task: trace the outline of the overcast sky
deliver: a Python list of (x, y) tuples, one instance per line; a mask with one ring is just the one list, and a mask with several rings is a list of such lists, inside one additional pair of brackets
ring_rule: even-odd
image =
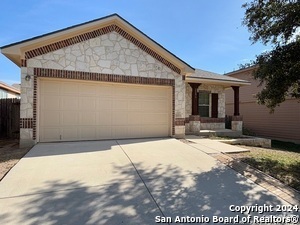
[[(0, 46), (2, 46), (50, 32), (98, 18), (112, 14), (117, 13), (140, 30), (193, 67), (202, 69), (222, 74), (238, 69), (238, 65), (249, 61), (268, 48), (260, 44), (251, 44), (247, 28), (242, 26), (242, 19), (244, 15), (244, 9), (240, 6), (246, 1), (234, 0), (121, 0), (90, 0), (86, 1), (68, 0), (14, 0), (1, 0), (0, 27)], [(1, 54), (0, 59), (0, 80), (10, 84), (20, 82), (20, 69), (13, 63)]]

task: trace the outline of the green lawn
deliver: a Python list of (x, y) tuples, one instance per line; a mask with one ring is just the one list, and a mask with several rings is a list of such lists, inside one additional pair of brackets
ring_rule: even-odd
[(292, 143), (272, 140), (272, 149), (252, 147), (246, 146), (250, 149), (250, 153), (243, 153), (238, 157), (244, 162), (276, 178), (286, 184), (300, 191), (300, 145)]

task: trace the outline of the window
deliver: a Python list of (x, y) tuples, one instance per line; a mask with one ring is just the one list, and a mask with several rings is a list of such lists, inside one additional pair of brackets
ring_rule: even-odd
[(5, 90), (0, 89), (0, 99), (5, 98), (7, 98), (7, 91)]
[(199, 104), (198, 102), (199, 106), (198, 104), (199, 110), (199, 115), (202, 117), (209, 117), (209, 102), (210, 94), (207, 92), (199, 92)]

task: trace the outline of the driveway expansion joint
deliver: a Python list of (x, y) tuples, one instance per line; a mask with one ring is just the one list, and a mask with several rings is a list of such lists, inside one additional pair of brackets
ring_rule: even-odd
[(131, 159), (130, 158), (129, 156), (122, 147), (120, 143), (119, 143), (117, 139), (116, 142), (119, 146), (130, 162), (134, 168), (139, 177), (143, 183), (149, 194), (157, 207), (161, 213), (163, 217), (166, 217), (159, 205), (150, 191), (150, 190), (146, 184), (146, 183), (142, 177), (138, 170)]

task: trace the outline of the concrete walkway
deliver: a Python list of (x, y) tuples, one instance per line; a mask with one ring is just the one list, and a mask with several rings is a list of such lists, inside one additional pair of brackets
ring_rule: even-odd
[(245, 152), (249, 151), (249, 150), (236, 146), (223, 143), (217, 140), (213, 140), (206, 138), (201, 137), (199, 136), (191, 135), (187, 135), (186, 138), (186, 140), (190, 141), (190, 145), (208, 154), (217, 153), (232, 153)]
[[(245, 216), (237, 212), (231, 212), (228, 206), (259, 205), (266, 204), (270, 205), (287, 204), (287, 203), (210, 156), (203, 151), (174, 139), (137, 139), (133, 140), (101, 141), (62, 143), (38, 144), (14, 167), (0, 183), (0, 219), (2, 224), (130, 224), (156, 224), (155, 217), (169, 216), (173, 218), (173, 223), (176, 216), (204, 216), (210, 219), (210, 224), (213, 224), (212, 216)], [(250, 215), (259, 215), (256, 211)]]

